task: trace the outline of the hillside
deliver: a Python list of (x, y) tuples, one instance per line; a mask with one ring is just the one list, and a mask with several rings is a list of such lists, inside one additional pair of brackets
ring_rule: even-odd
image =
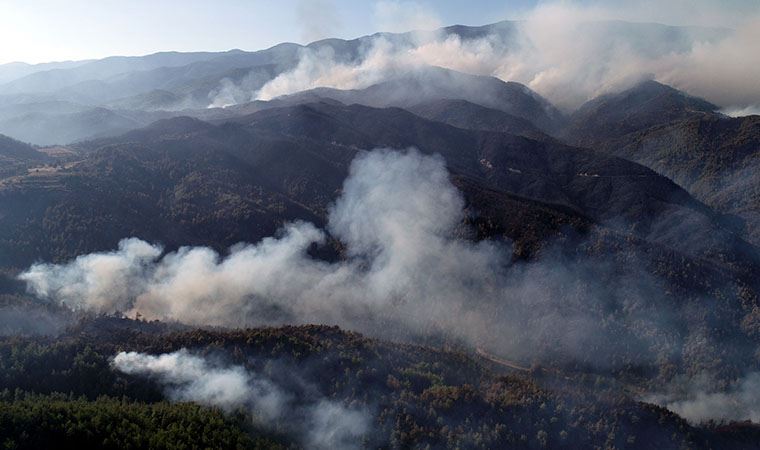
[[(125, 236), (162, 244), (169, 252), (183, 246), (208, 246), (222, 253), (238, 242), (254, 243), (275, 235), (285, 223), (302, 220), (324, 228), (332, 204), (340, 194), (350, 163), (363, 149), (416, 146), (423, 154), (438, 153), (444, 157), (454, 185), (463, 193), (466, 220), (456, 228), (458, 238), (502, 241), (510, 245), (516, 279), (549, 270), (542, 288), (519, 296), (522, 300), (505, 308), (481, 299), (480, 308), (495, 308), (490, 315), (513, 325), (488, 336), (487, 348), (500, 349), (506, 340), (517, 358), (546, 364), (614, 368), (633, 367), (647, 379), (670, 380), (673, 375), (709, 367), (722, 377), (755, 367), (752, 357), (758, 327), (756, 274), (758, 263), (757, 251), (722, 225), (722, 218), (667, 179), (639, 165), (599, 153), (508, 134), (467, 130), (423, 119), (399, 108), (378, 109), (355, 105), (315, 104), (265, 110), (218, 126), (190, 118), (169, 119), (125, 135), (80, 144), (81, 161), (46, 177), (24, 177), (0, 188), (0, 252), (5, 266), (21, 268), (37, 260), (62, 262), (93, 251), (112, 251)], [(421, 338), (392, 318), (383, 319), (371, 315), (352, 319), (354, 328), (383, 337), (392, 330), (396, 338), (414, 341)], [(578, 339), (596, 348), (594, 353), (578, 352), (578, 342), (561, 340), (574, 324), (546, 326), (546, 320), (559, 314), (577, 317), (590, 335)], [(312, 250), (319, 257), (331, 261), (346, 258), (342, 244), (330, 239)], [(440, 329), (417, 329), (417, 333), (455, 339), (462, 328)], [(256, 309), (235, 315), (243, 323), (262, 323)], [(674, 328), (651, 321), (665, 305)], [(714, 343), (694, 352), (689, 345), (695, 338)], [(279, 317), (275, 306), (265, 317)]]
[[(275, 443), (326, 448), (328, 443), (337, 444), (346, 432), (355, 432), (367, 446), (415, 447), (419, 446), (485, 448), (507, 446), (518, 448), (624, 445), (646, 442), (659, 448), (749, 446), (759, 431), (751, 425), (693, 427), (664, 409), (615, 394), (610, 380), (597, 381), (592, 391), (590, 381), (539, 368), (530, 374), (489, 365), (489, 361), (458, 352), (378, 341), (332, 327), (318, 326), (272, 328), (231, 331), (175, 331), (151, 324), (115, 319), (88, 320), (55, 341), (29, 338), (0, 341), (0, 353), (7, 358), (0, 384), (5, 390), (24, 389), (28, 394), (6, 394), (2, 399), (4, 421), (13, 425), (3, 428), (3, 438), (23, 448), (54, 441), (63, 425), (67, 431), (67, 442), (91, 442), (94, 437), (108, 438), (115, 448), (120, 441), (155, 449), (172, 442), (205, 442), (209, 445), (233, 445), (237, 448), (274, 448)], [(273, 423), (259, 415), (242, 411), (230, 417), (222, 417), (219, 408), (204, 408), (188, 403), (169, 404), (160, 401), (167, 389), (159, 380), (112, 371), (108, 360), (123, 350), (165, 355), (184, 349), (195, 355), (217, 354), (227, 367), (240, 367), (259, 378), (275, 380), (279, 392), (311, 392), (294, 398), (283, 415)], [(310, 402), (326, 403), (328, 398), (338, 411), (366, 414), (369, 426), (346, 430), (337, 423), (320, 424), (333, 438), (315, 440), (298, 413), (308, 413)], [(97, 425), (114, 419), (135, 429), (131, 435)], [(158, 435), (156, 425), (169, 421), (174, 426)], [(50, 395), (52, 391), (71, 392), (74, 398)], [(94, 421), (85, 435), (83, 421)], [(36, 430), (26, 435), (11, 430)], [(298, 367), (297, 376), (288, 369)]]
[(756, 189), (760, 154), (760, 116), (733, 118), (711, 116), (647, 129), (635, 134), (626, 144), (619, 147), (615, 153), (623, 157), (642, 163), (671, 178), (694, 195), (717, 210), (734, 215), (744, 222), (745, 233), (752, 242), (760, 242), (760, 198)]
[(654, 81), (646, 81), (622, 92), (602, 96), (588, 102), (571, 115), (570, 122), (563, 134), (568, 140), (582, 146), (592, 147), (613, 145), (617, 142), (623, 142), (628, 134), (658, 125), (709, 115), (717, 110), (717, 106), (698, 98), (692, 97), (673, 88)]
[(505, 82), (493, 77), (475, 76), (435, 67), (414, 70), (411, 74), (378, 83), (364, 89), (354, 90), (341, 90), (325, 88), (319, 88), (286, 96), (281, 100), (291, 103), (304, 103), (315, 98), (326, 98), (335, 100), (348, 105), (355, 103), (378, 108), (389, 107), (407, 108), (425, 102), (446, 99), (463, 100), (483, 106), (501, 111), (528, 121), (546, 133), (558, 130), (563, 123), (563, 115), (547, 101), (525, 86), (514, 82)]
[(489, 108), (463, 100), (438, 99), (425, 102), (406, 108), (411, 112), (419, 116), (433, 121), (445, 123), (456, 127), (474, 130), (501, 132), (523, 136), (537, 140), (546, 140), (551, 138), (540, 130), (529, 120), (509, 114), (501, 110)]
[(123, 133), (127, 131), (148, 124), (144, 122), (140, 122), (105, 108), (96, 108), (78, 112), (57, 114), (41, 113), (31, 113), (0, 121), (0, 132), (15, 136), (35, 142), (40, 145), (66, 144), (88, 138), (94, 138), (104, 135), (108, 136)]
[(748, 240), (758, 244), (759, 216), (758, 196), (754, 187), (756, 179), (758, 154), (760, 150), (760, 122), (757, 116), (730, 118), (717, 112), (715, 106), (666, 86), (649, 82), (617, 95), (602, 97), (581, 108), (571, 119), (572, 123), (565, 133), (573, 141), (640, 163), (671, 179), (695, 197), (716, 210), (732, 216)]
[(50, 158), (30, 145), (16, 140), (4, 135), (0, 134), (0, 178), (24, 172), (27, 168), (47, 162), (49, 162)]

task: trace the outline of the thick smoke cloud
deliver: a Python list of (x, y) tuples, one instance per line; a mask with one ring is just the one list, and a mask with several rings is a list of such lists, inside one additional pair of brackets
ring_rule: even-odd
[(20, 277), (32, 286), (34, 292), (38, 297), (55, 299), (61, 304), (75, 310), (81, 309), (102, 311), (127, 310), (130, 305), (130, 299), (139, 293), (142, 284), (133, 284), (133, 280), (140, 280), (147, 276), (147, 271), (161, 252), (161, 248), (137, 239), (125, 239), (120, 242), (118, 250), (114, 252), (81, 256), (68, 265), (35, 265)]
[[(760, 38), (760, 11), (750, 10), (744, 20), (735, 23), (736, 29), (696, 27), (677, 29), (651, 24), (629, 24), (615, 21), (623, 12), (610, 9), (574, 6), (568, 3), (549, 3), (538, 6), (516, 24), (514, 33), (494, 33), (488, 36), (468, 39), (453, 34), (426, 32), (411, 33), (406, 40), (391, 40), (381, 36), (365, 44), (357, 61), (347, 62), (324, 49), (304, 49), (296, 67), (276, 77), (252, 95), (254, 99), (264, 100), (317, 87), (348, 89), (362, 88), (427, 65), (438, 66), (473, 74), (494, 76), (504, 80), (524, 83), (563, 109), (570, 110), (599, 95), (624, 89), (644, 79), (653, 78), (714, 102), (720, 106), (744, 108), (760, 104), (760, 57), (756, 48)], [(635, 19), (635, 13), (627, 11), (625, 17)]]
[[(123, 240), (117, 251), (83, 256), (63, 265), (36, 264), (20, 276), (33, 294), (75, 308), (104, 313), (124, 312), (149, 319), (174, 320), (197, 325), (240, 326), (292, 323), (330, 323), (382, 337), (446, 336), (523, 360), (559, 357), (588, 359), (587, 345), (595, 345), (600, 355), (632, 350), (635, 359), (656, 357), (645, 348), (670, 348), (677, 343), (650, 340), (669, 339), (670, 333), (652, 333), (647, 342), (629, 341), (621, 335), (609, 340), (609, 329), (667, 329), (668, 311), (653, 301), (656, 281), (632, 268), (629, 274), (615, 274), (616, 284), (598, 285), (608, 267), (598, 261), (587, 264), (563, 264), (560, 255), (546, 257), (546, 263), (511, 266), (508, 244), (491, 241), (473, 242), (457, 239), (464, 219), (464, 200), (450, 180), (442, 158), (417, 154), (379, 150), (361, 155), (352, 165), (341, 195), (329, 211), (328, 233), (344, 244), (346, 259), (332, 264), (309, 256), (308, 249), (326, 241), (327, 233), (306, 222), (290, 223), (278, 235), (254, 244), (239, 244), (225, 257), (205, 247), (186, 247), (160, 257), (161, 248), (136, 239)], [(619, 300), (628, 313), (620, 316), (623, 323), (612, 323), (603, 312)], [(601, 356), (595, 362), (604, 365), (615, 364)]]
[(481, 312), (468, 309), (468, 298), (495, 299), (503, 294), (497, 285), (503, 278), (504, 258), (508, 253), (492, 242), (475, 244), (454, 239), (453, 231), (463, 218), (463, 198), (450, 182), (442, 158), (422, 156), (415, 151), (400, 153), (381, 150), (365, 154), (355, 161), (340, 197), (330, 210), (328, 230), (345, 245), (349, 260), (331, 264), (308, 256), (308, 249), (325, 241), (326, 233), (309, 223), (298, 222), (287, 225), (277, 237), (268, 238), (255, 245), (239, 244), (224, 259), (208, 247), (182, 248), (159, 259), (161, 248), (136, 239), (124, 239), (116, 252), (85, 255), (65, 265), (37, 264), (20, 276), (35, 295), (70, 306), (105, 313), (125, 311), (152, 319), (177, 320), (191, 324), (240, 326), (275, 322), (320, 322), (362, 327), (357, 321), (379, 316), (416, 328), (422, 319), (433, 328), (480, 329), (467, 321), (480, 319)]
[(167, 396), (173, 401), (192, 402), (221, 408), (230, 411), (240, 408), (246, 408), (265, 426), (275, 427), (284, 426), (301, 437), (306, 448), (323, 449), (351, 449), (360, 447), (361, 437), (368, 432), (370, 421), (367, 411), (349, 408), (340, 403), (324, 398), (296, 399), (297, 395), (289, 392), (270, 379), (250, 373), (243, 366), (226, 366), (213, 364), (208, 360), (191, 354), (185, 349), (175, 352), (156, 356), (134, 352), (121, 352), (114, 357), (112, 364), (115, 369), (128, 374), (154, 378), (163, 385)]

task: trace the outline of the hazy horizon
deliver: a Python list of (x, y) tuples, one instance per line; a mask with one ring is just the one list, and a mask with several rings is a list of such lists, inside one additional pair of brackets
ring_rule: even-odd
[(0, 65), (12, 63), (36, 64), (100, 59), (111, 56), (140, 56), (164, 52), (221, 52), (236, 49), (254, 51), (268, 48), (283, 42), (303, 44), (326, 38), (351, 39), (379, 32), (399, 32), (437, 28), (452, 25), (480, 26), (505, 20), (521, 20), (545, 9), (559, 6), (599, 20), (618, 20), (680, 26), (739, 27), (756, 19), (760, 13), (760, 4), (751, 0), (733, 0), (725, 2), (670, 0), (663, 2), (644, 0), (632, 2), (593, 0), (552, 1), (532, 0), (488, 0), (479, 3), (478, 8), (469, 8), (460, 2), (399, 1), (373, 0), (354, 2), (343, 0), (286, 0), (275, 8), (265, 2), (230, 0), (213, 3), (201, 0), (182, 2), (175, 0), (157, 3), (139, 0), (126, 7), (110, 1), (93, 4), (78, 0), (62, 5), (50, 0), (36, 0), (22, 3), (0, 0), (0, 39), (16, 44), (0, 52)]

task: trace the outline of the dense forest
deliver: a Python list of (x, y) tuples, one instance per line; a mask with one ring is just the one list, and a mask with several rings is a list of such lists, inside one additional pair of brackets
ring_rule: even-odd
[(293, 423), (260, 423), (254, 410), (239, 408), (232, 412), (185, 402), (167, 403), (163, 386), (154, 379), (128, 375), (112, 368), (113, 355), (123, 350), (162, 354), (186, 348), (195, 355), (211, 355), (276, 380), (296, 393), (307, 383), (322, 396), (369, 411), (372, 425), (362, 438), (365, 445), (388, 448), (429, 447), (440, 448), (579, 448), (635, 448), (643, 442), (658, 448), (752, 448), (760, 437), (760, 428), (750, 423), (708, 423), (696, 428), (666, 409), (637, 401), (635, 392), (622, 393), (614, 378), (534, 367), (529, 370), (513, 369), (466, 351), (396, 344), (371, 339), (333, 327), (313, 326), (252, 329), (231, 331), (195, 330), (180, 326), (104, 317), (83, 320), (57, 338), (13, 336), (0, 340), (0, 417), (5, 448), (36, 448), (54, 446), (61, 440), (70, 448), (285, 448), (302, 446)]

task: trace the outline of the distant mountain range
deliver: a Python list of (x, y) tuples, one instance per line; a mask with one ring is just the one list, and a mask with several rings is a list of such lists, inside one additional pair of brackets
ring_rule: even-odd
[[(103, 135), (116, 135), (128, 128), (139, 128), (157, 119), (155, 111), (165, 117), (176, 115), (202, 115), (191, 111), (215, 105), (244, 104), (252, 101), (256, 91), (273, 78), (296, 67), (304, 51), (325, 52), (336, 62), (356, 63), (378, 38), (392, 45), (423, 45), (451, 35), (463, 40), (486, 38), (500, 48), (514, 47), (521, 23), (506, 21), (480, 27), (452, 26), (433, 31), (395, 34), (380, 33), (351, 40), (327, 39), (304, 46), (287, 42), (262, 51), (195, 52), (191, 53), (167, 52), (138, 57), (112, 57), (96, 60), (31, 65), (20, 63), (0, 65), (0, 133), (39, 145), (66, 144)], [(602, 33), (614, 32), (636, 44), (632, 50), (643, 53), (682, 51), (696, 40), (711, 40), (724, 36), (727, 30), (692, 27), (674, 27), (652, 24), (633, 24), (613, 21), (588, 24), (589, 29)], [(398, 86), (399, 80), (364, 91), (366, 103), (372, 106), (404, 106), (401, 92), (394, 98), (385, 99), (386, 91)], [(428, 80), (419, 80), (416, 85), (406, 80), (405, 87), (419, 92), (417, 97), (428, 89), (440, 90), (441, 86), (427, 87)], [(494, 107), (501, 99), (483, 97), (484, 106)], [(556, 125), (537, 118), (542, 128)], [(488, 94), (473, 89), (468, 96)], [(458, 89), (449, 81), (447, 89)], [(62, 127), (49, 127), (57, 121)]]

